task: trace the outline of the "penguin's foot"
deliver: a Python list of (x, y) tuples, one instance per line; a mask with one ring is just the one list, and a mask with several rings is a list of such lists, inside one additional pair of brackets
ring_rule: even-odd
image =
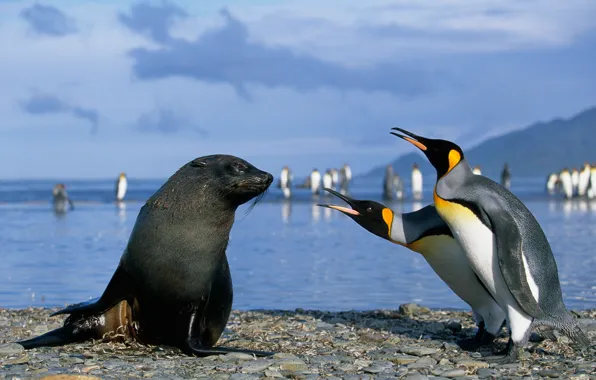
[(501, 364), (515, 363), (518, 359), (520, 349), (510, 338), (505, 349), (498, 352), (494, 355), (485, 357), (483, 359), (490, 363)]
[(463, 350), (468, 351), (474, 351), (481, 347), (491, 344), (494, 340), (495, 336), (483, 330), (479, 330), (475, 336), (476, 337), (470, 338), (462, 339), (457, 342), (458, 346)]

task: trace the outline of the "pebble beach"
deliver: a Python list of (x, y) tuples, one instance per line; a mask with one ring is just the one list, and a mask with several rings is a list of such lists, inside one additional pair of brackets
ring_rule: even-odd
[[(48, 380), (73, 379), (118, 379), (139, 378), (162, 379), (270, 379), (281, 378), (304, 379), (481, 379), (537, 379), (541, 378), (596, 379), (596, 352), (593, 346), (586, 352), (573, 351), (565, 337), (559, 337), (557, 342), (543, 338), (538, 331), (534, 332), (518, 363), (498, 365), (481, 359), (493, 353), (489, 347), (476, 352), (464, 352), (454, 343), (459, 339), (474, 336), (475, 328), (470, 312), (445, 310), (432, 310), (416, 304), (405, 304), (394, 310), (330, 312), (303, 310), (285, 311), (281, 310), (233, 311), (219, 345), (277, 352), (272, 358), (257, 358), (244, 354), (231, 354), (199, 358), (182, 355), (179, 350), (169, 347), (147, 346), (132, 342), (89, 342), (58, 347), (47, 347), (26, 351), (19, 345), (9, 342), (38, 335), (61, 325), (65, 317), (48, 317), (55, 309), (39, 308), (17, 309), (0, 309), (0, 379), (44, 379)], [(596, 310), (584, 310), (574, 312), (593, 342), (596, 336)], [(503, 330), (492, 350), (504, 348), (508, 333)]]

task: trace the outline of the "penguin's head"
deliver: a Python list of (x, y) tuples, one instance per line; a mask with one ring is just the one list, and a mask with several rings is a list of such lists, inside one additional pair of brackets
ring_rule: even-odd
[(343, 213), (351, 218), (368, 231), (378, 236), (393, 242), (390, 236), (394, 215), (392, 210), (377, 202), (366, 200), (356, 200), (348, 197), (328, 188), (325, 188), (326, 191), (336, 196), (346, 202), (350, 207), (345, 207), (333, 205), (322, 204), (318, 204), (318, 206), (334, 209)]
[(409, 142), (421, 150), (425, 154), (429, 161), (435, 168), (437, 172), (437, 178), (441, 178), (445, 175), (464, 159), (464, 155), (462, 149), (454, 143), (446, 140), (425, 138), (414, 134), (401, 128), (391, 128), (404, 133), (389, 132), (392, 134)]

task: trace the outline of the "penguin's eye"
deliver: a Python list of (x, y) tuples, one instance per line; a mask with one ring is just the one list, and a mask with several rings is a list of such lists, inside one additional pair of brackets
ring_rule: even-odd
[(372, 213), (372, 209), (373, 208), (369, 207), (365, 210), (370, 213), (371, 211)]

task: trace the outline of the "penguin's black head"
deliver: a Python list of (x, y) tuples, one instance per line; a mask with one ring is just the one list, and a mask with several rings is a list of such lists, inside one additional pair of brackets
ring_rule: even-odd
[(342, 212), (351, 218), (368, 231), (382, 238), (392, 241), (390, 235), (394, 214), (392, 210), (377, 202), (366, 200), (358, 200), (352, 199), (326, 187), (326, 191), (345, 201), (351, 208), (333, 205), (322, 204), (318, 204), (318, 206), (334, 209)]
[(419, 136), (400, 128), (392, 128), (392, 130), (396, 130), (402, 132), (403, 134), (392, 132), (390, 133), (409, 142), (421, 150), (425, 154), (429, 161), (435, 168), (437, 172), (437, 178), (441, 178), (454, 168), (456, 165), (464, 159), (464, 155), (462, 149), (454, 143), (446, 140), (436, 139), (430, 139)]

